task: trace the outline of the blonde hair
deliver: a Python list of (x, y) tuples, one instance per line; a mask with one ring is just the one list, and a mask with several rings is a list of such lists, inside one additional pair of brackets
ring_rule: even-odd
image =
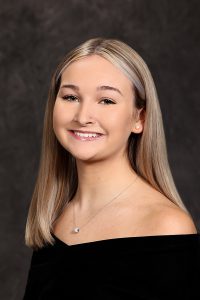
[(72, 62), (93, 54), (97, 54), (111, 62), (124, 72), (133, 84), (133, 89), (135, 93), (135, 105), (137, 109), (143, 108), (145, 112), (145, 119), (143, 132), (139, 134), (131, 133), (128, 140), (128, 158), (134, 171), (148, 183), (174, 203), (185, 211), (190, 214), (183, 203), (177, 190), (171, 173), (168, 161), (166, 144), (161, 111), (154, 82), (150, 72), (146, 64), (136, 51), (123, 42), (115, 39), (107, 39), (99, 37), (88, 40), (69, 52), (62, 60), (53, 74), (49, 91), (45, 112), (41, 153), (38, 174), (30, 205), (26, 224), (25, 237), (25, 244), (29, 247), (37, 249), (43, 247), (45, 243), (54, 244), (54, 239), (51, 233), (54, 222), (62, 212), (65, 205), (72, 199), (76, 192), (78, 184), (78, 179), (75, 158), (65, 149), (61, 146), (56, 137), (53, 130), (53, 109), (57, 94), (60, 86), (62, 73), (67, 67)]

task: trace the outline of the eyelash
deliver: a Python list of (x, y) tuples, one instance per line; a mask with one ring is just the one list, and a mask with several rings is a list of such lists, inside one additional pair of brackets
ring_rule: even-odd
[[(70, 102), (72, 101), (68, 100), (69, 98), (72, 99), (72, 98), (76, 99), (74, 98), (78, 99), (76, 96), (72, 95), (67, 95), (62, 97), (63, 99), (69, 101)], [(111, 103), (105, 105), (115, 104), (116, 104), (116, 103), (109, 99), (106, 98), (101, 101), (103, 101), (107, 100)]]

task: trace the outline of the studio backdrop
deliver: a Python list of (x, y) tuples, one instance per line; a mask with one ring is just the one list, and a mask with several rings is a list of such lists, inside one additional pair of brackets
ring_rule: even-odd
[(0, 61), (1, 65), (0, 80), (0, 132), (1, 136), (0, 151), (1, 162), (0, 167), (1, 182), (0, 187), (0, 232), (1, 236), (0, 251), (0, 300), (21, 300), (24, 292), (32, 250), (26, 247), (24, 241), (25, 224), (38, 169), (41, 146), (44, 113), (51, 77), (58, 63), (68, 51), (88, 39), (95, 37), (103, 37), (119, 39), (128, 44), (140, 54), (148, 65), (155, 82), (162, 112), (167, 144), (169, 162), (177, 188), (186, 206), (193, 216), (196, 225), (200, 230), (200, 186), (199, 182), (200, 174), (200, 142), (199, 138), (200, 126), (200, 86), (199, 81), (200, 71), (200, 2), (196, 0), (116, 0), (112, 1), (100, 0), (70, 0), (66, 1), (42, 0), (34, 0), (4, 1), (0, 0)]

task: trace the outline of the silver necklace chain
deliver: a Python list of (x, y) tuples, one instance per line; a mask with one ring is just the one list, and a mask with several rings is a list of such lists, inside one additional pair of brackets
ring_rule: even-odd
[(136, 177), (134, 181), (129, 185), (113, 198), (112, 199), (112, 200), (105, 205), (99, 210), (90, 218), (88, 222), (87, 222), (83, 225), (81, 227), (77, 227), (76, 225), (75, 218), (75, 212), (74, 203), (72, 203), (73, 205), (73, 221), (74, 227), (72, 231), (72, 233), (76, 233), (80, 232), (80, 228), (82, 228), (88, 224), (91, 220), (92, 219), (104, 208), (117, 198), (135, 182), (138, 177), (136, 174)]

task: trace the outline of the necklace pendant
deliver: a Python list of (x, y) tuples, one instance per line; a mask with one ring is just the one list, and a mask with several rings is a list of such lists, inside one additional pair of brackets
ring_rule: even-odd
[(73, 230), (74, 233), (77, 233), (81, 230), (77, 227), (75, 227)]

